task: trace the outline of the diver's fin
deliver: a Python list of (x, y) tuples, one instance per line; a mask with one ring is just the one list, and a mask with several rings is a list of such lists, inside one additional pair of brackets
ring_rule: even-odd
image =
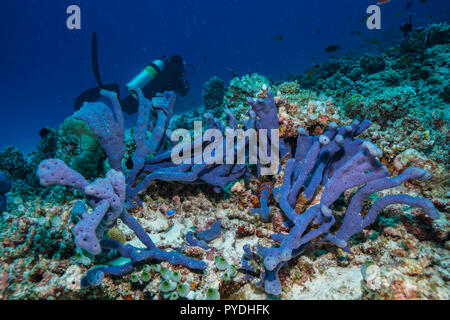
[(110, 91), (113, 91), (117, 93), (118, 97), (120, 97), (120, 92), (119, 85), (115, 83), (111, 84), (105, 85), (101, 87), (96, 87), (89, 89), (85, 91), (77, 97), (74, 103), (74, 106), (75, 110), (79, 110), (82, 106), (84, 102), (94, 102), (98, 100), (101, 96), (100, 91), (103, 89)]
[(84, 102), (92, 102), (97, 101), (100, 97), (100, 92), (101, 88), (99, 87), (94, 87), (96, 88), (91, 88), (85, 91), (79, 95), (76, 99), (74, 103), (74, 108), (75, 110), (79, 110), (82, 106)]
[(103, 86), (100, 75), (98, 60), (98, 40), (96, 31), (94, 31), (92, 37), (92, 56), (91, 56), (93, 72), (96, 80), (99, 86), (99, 87), (103, 87)]
[(79, 110), (82, 106), (84, 102), (95, 102), (101, 97), (100, 92), (103, 89), (116, 92), (119, 97), (119, 93), (120, 95), (119, 85), (115, 83), (106, 85), (103, 85), (100, 75), (98, 60), (98, 40), (96, 31), (94, 31), (92, 37), (92, 66), (94, 75), (98, 86), (87, 90), (80, 94), (75, 100), (74, 105), (75, 110)]

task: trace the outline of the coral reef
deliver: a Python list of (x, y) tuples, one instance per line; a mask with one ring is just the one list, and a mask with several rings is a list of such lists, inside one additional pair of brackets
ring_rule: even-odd
[[(294, 77), (304, 88), (308, 88), (334, 98), (334, 103), (342, 107), (347, 117), (360, 119), (364, 117), (388, 129), (395, 120), (410, 116), (420, 119), (422, 131), (428, 130), (431, 139), (436, 141), (434, 148), (444, 148), (447, 142), (449, 116), (446, 92), (448, 86), (449, 70), (448, 66), (449, 46), (448, 40), (450, 36), (449, 27), (445, 22), (440, 24), (432, 24), (425, 28), (413, 31), (407, 43), (410, 43), (408, 53), (404, 52), (405, 44), (400, 44), (389, 48), (379, 55), (369, 55), (361, 57), (345, 57), (334, 59), (326, 63), (317, 65), (305, 75)], [(427, 32), (432, 36), (425, 42)], [(438, 154), (434, 149), (432, 153)]]
[(0, 170), (4, 171), (9, 175), (11, 179), (15, 180), (19, 179), (23, 180), (32, 173), (32, 169), (29, 166), (29, 164), (23, 154), (16, 148), (11, 146), (7, 148), (2, 152), (0, 154)]
[(43, 160), (49, 158), (57, 158), (63, 160), (71, 168), (80, 173), (89, 180), (95, 179), (97, 177), (102, 175), (106, 172), (105, 163), (106, 155), (101, 145), (98, 140), (97, 136), (84, 121), (78, 120), (73, 117), (69, 117), (61, 124), (58, 130), (58, 140), (55, 154), (40, 160)]
[[(205, 84), (204, 106), (173, 116), (174, 94), (166, 92), (148, 100), (136, 89), (139, 105), (138, 120), (134, 128), (124, 129), (119, 103), (112, 92), (101, 92), (112, 104), (112, 108), (101, 102), (86, 104), (56, 129), (43, 128), (37, 152), (26, 157), (13, 147), (0, 153), (0, 169), (11, 182), (11, 191), (5, 194), (9, 204), (0, 217), (0, 299), (415, 299), (449, 299), (449, 241), (448, 144), (449, 84), (448, 80), (449, 26), (442, 22), (413, 30), (406, 40), (378, 55), (334, 58), (289, 81), (276, 82), (256, 73), (232, 79), (228, 87), (215, 78)], [(173, 129), (184, 128), (193, 133), (193, 121), (205, 120), (202, 130), (255, 129), (259, 136), (267, 129), (279, 129), (281, 162), (270, 175), (260, 175), (267, 163), (250, 164), (247, 152), (242, 163), (232, 165), (194, 163), (196, 138), (179, 144), (191, 152), (190, 164), (173, 164), (170, 156), (175, 147), (169, 138)], [(204, 139), (201, 147), (212, 147), (214, 141)], [(269, 134), (265, 137), (269, 146), (276, 138)], [(9, 189), (0, 182), (0, 195)]]
[(16, 147), (7, 147), (4, 151), (0, 153), (0, 168), (6, 172), (12, 181), (12, 193), (20, 197), (24, 200), (31, 200), (38, 196), (43, 197), (58, 197), (62, 200), (73, 196), (71, 193), (56, 187), (45, 188), (41, 186), (35, 173), (39, 165), (43, 160), (56, 157), (65, 161), (72, 168), (81, 173), (89, 179), (104, 175), (106, 171), (105, 162), (106, 156), (95, 135), (84, 122), (69, 117), (56, 129), (47, 127), (40, 130), (40, 140), (37, 147), (37, 151), (25, 156)]
[(267, 92), (268, 86), (270, 82), (267, 78), (261, 75), (255, 73), (251, 75), (245, 75), (240, 78), (238, 77), (233, 78), (230, 82), (228, 89), (225, 94), (224, 99), (224, 107), (229, 109), (236, 115), (236, 119), (240, 119), (244, 117), (247, 111), (247, 98), (251, 97), (258, 98), (266, 98), (263, 96), (257, 94), (263, 91)]
[(205, 107), (205, 111), (212, 114), (215, 117), (219, 117), (223, 110), (223, 101), (226, 90), (226, 86), (224, 81), (217, 77), (213, 77), (204, 84), (203, 93), (203, 102)]
[(6, 211), (7, 207), (7, 201), (5, 195), (6, 193), (10, 191), (11, 187), (11, 183), (9, 179), (6, 175), (5, 173), (0, 171), (0, 212)]
[(365, 72), (370, 74), (384, 70), (385, 66), (386, 66), (385, 62), (383, 58), (379, 56), (375, 56), (370, 54), (366, 54), (361, 60), (360, 62), (360, 66)]

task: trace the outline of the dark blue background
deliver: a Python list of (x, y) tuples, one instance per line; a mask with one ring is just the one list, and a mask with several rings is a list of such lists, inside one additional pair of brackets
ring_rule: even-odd
[[(337, 54), (342, 55), (364, 43), (363, 39), (378, 37), (386, 44), (391, 43), (382, 34), (394, 28), (396, 39), (400, 38), (399, 26), (407, 19), (406, 0), (395, 0), (382, 6), (382, 31), (368, 31), (362, 19), (368, 6), (377, 1), (355, 0), (325, 1), (277, 0), (191, 0), (148, 0), (72, 1), (62, 0), (23, 0), (3, 2), (0, 21), (1, 43), (0, 55), (1, 91), (0, 150), (9, 145), (15, 145), (27, 152), (35, 149), (39, 130), (44, 126), (56, 126), (66, 117), (72, 114), (73, 100), (81, 91), (96, 85), (91, 69), (91, 35), (93, 30), (98, 31), (100, 68), (104, 83), (117, 82), (123, 85), (155, 57), (179, 53), (190, 63), (197, 67), (198, 73), (190, 79), (193, 88), (185, 99), (178, 99), (177, 110), (192, 108), (200, 104), (203, 83), (215, 74), (229, 82), (231, 76), (228, 67), (241, 74), (253, 71), (279, 79), (290, 73), (300, 73), (318, 61), (324, 61), (327, 55), (324, 49), (331, 44), (341, 45), (342, 49)], [(447, 0), (429, 0), (425, 5), (416, 0), (410, 11), (417, 13), (414, 22), (418, 25), (427, 23), (431, 14), (434, 21), (448, 20)], [(69, 31), (66, 27), (66, 8), (72, 4), (80, 5), (82, 14), (82, 30)], [(353, 30), (361, 30), (363, 37), (348, 34)], [(273, 41), (276, 35), (285, 36), (283, 41)], [(402, 12), (402, 17), (394, 17), (397, 12)]]

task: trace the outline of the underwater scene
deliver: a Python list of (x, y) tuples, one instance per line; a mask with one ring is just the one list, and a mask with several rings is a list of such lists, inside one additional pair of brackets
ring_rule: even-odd
[(5, 2), (1, 21), (0, 170), (0, 300), (448, 300), (450, 296), (450, 197), (449, 182), (450, 58), (450, 2), (442, 0), (284, 0), (280, 1), (258, 0), (128, 0), (24, 0)]

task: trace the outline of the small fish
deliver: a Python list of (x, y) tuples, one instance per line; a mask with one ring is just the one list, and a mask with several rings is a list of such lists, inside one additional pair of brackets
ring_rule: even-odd
[(320, 32), (320, 29), (316, 29), (316, 33), (319, 34), (320, 34), (321, 30)]
[(282, 35), (277, 35), (274, 39), (274, 41), (278, 41), (277, 42), (285, 39), (284, 38)]
[(207, 61), (207, 56), (203, 56), (203, 62), (206, 63)]
[(412, 25), (409, 23), (404, 23), (400, 28), (401, 31), (405, 33), (405, 36), (412, 31)]
[(348, 16), (348, 20), (351, 21), (352, 20), (352, 16)]
[(406, 6), (407, 11), (408, 10), (412, 7), (413, 3), (413, 1), (409, 1)]
[(325, 50), (327, 52), (334, 52), (340, 49), (340, 46), (336, 45), (332, 45), (328, 46)]
[(362, 36), (361, 32), (357, 30), (353, 31), (350, 32), (351, 35), (356, 34), (354, 35)]
[(308, 79), (312, 79), (317, 70), (315, 69), (311, 70), (307, 72), (307, 77)]
[(402, 15), (402, 13), (400, 12), (398, 12), (394, 14), (394, 17), (398, 18), (396, 17), (401, 17)]
[(229, 67), (224, 68), (231, 73), (234, 79), (236, 77), (240, 77), (240, 75), (232, 69)]
[(173, 209), (168, 211), (167, 211), (166, 215), (169, 217), (173, 215), (175, 212), (175, 210)]
[(375, 45), (379, 45), (381, 44), (380, 40), (377, 39), (377, 38), (374, 38), (370, 39), (365, 39), (364, 41), (370, 44)]
[(375, 3), (379, 5), (384, 4), (390, 3), (392, 0), (379, 0)]
[(419, 2), (423, 4), (427, 2), (429, 0), (419, 0)]

